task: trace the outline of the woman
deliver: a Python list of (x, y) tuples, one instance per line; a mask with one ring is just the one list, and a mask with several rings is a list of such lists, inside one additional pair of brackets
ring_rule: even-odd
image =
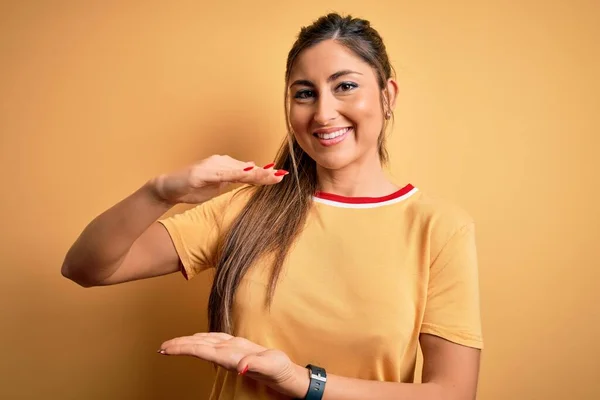
[[(93, 220), (70, 249), (62, 268), (63, 275), (83, 286), (109, 285), (181, 271), (187, 279), (213, 266), (217, 270), (209, 301), (210, 332), (172, 339), (161, 344), (160, 354), (195, 356), (218, 365), (212, 399), (258, 399), (285, 398), (341, 400), (360, 399), (475, 399), (482, 339), (479, 312), (478, 282), (473, 223), (468, 215), (456, 207), (431, 199), (410, 184), (396, 185), (387, 179), (382, 168), (386, 161), (385, 130), (395, 104), (397, 88), (383, 42), (368, 21), (330, 14), (303, 28), (287, 59), (285, 106), (289, 134), (274, 163), (262, 167), (225, 156), (212, 156), (183, 170), (152, 178), (140, 189)], [(423, 384), (412, 384), (419, 341), (424, 355)], [(182, 214), (157, 220), (176, 203), (198, 204)], [(246, 184), (222, 195), (225, 184)]]

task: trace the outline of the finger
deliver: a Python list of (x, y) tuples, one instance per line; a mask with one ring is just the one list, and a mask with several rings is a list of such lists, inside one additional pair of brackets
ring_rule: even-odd
[(202, 171), (202, 176), (199, 178), (203, 181), (213, 183), (241, 183), (249, 180), (251, 177), (256, 175), (256, 169), (253, 165), (245, 164), (241, 164), (234, 168), (230, 166), (221, 166), (218, 168)]
[(261, 168), (255, 168), (250, 171), (244, 176), (240, 179), (240, 183), (246, 183), (258, 185), (269, 185), (276, 184), (282, 181), (287, 174), (288, 176), (288, 172), (280, 169), (268, 168), (267, 169)]
[(161, 354), (168, 355), (181, 355), (192, 356), (208, 361), (213, 362), (217, 362), (216, 357), (216, 351), (213, 346), (200, 343), (195, 343), (191, 342), (189, 343), (179, 344), (166, 347), (160, 351)]
[(236, 169), (223, 169), (207, 171), (204, 173), (207, 174), (200, 179), (206, 182), (219, 183), (227, 182), (230, 183), (243, 183), (259, 185), (264, 185), (275, 184), (281, 182), (286, 174), (280, 170), (266, 169), (254, 167), (252, 170)]
[[(253, 167), (252, 170), (259, 171), (273, 171), (275, 167), (276, 164), (273, 162), (271, 162), (261, 167), (253, 163), (249, 165)], [(248, 170), (250, 170), (249, 167)]]
[(236, 369), (239, 375), (243, 375), (247, 373), (250, 370), (249, 365), (251, 360), (250, 356), (246, 356), (241, 359), (236, 367)]
[(207, 346), (211, 346), (214, 347), (215, 343), (208, 341), (203, 337), (189, 336), (180, 337), (169, 340), (161, 344), (160, 349), (163, 350), (170, 348), (191, 344), (199, 344)]
[(239, 362), (236, 368), (238, 374), (243, 375), (249, 372), (253, 372), (257, 373), (264, 374), (271, 369), (272, 365), (272, 360), (267, 359), (258, 355), (253, 354), (242, 358)]
[(226, 155), (215, 155), (212, 156), (204, 162), (197, 164), (198, 173), (205, 178), (214, 175), (215, 171), (230, 170), (249, 170), (257, 165), (252, 161), (242, 161)]
[(213, 351), (217, 351), (217, 346), (224, 342), (221, 341), (217, 342), (213, 339), (188, 337), (184, 338), (180, 338), (171, 340), (163, 343), (160, 347), (159, 353), (168, 355), (177, 353), (182, 349), (186, 349), (195, 348), (195, 346), (202, 346), (197, 349), (204, 349), (204, 351), (208, 351), (208, 349), (213, 349)]
[(205, 334), (209, 337), (211, 337), (218, 338), (224, 341), (234, 338), (235, 337), (231, 335), (226, 333), (220, 332), (209, 332)]
[(289, 172), (284, 170), (278, 169), (276, 170), (271, 170), (269, 174), (263, 177), (261, 181), (261, 184), (266, 185), (271, 185), (279, 183), (289, 174)]
[(227, 158), (223, 163), (219, 165), (220, 168), (233, 170), (240, 169), (250, 170), (254, 168), (256, 168), (256, 166), (255, 162), (251, 161), (242, 161), (228, 157)]
[(217, 346), (218, 345), (227, 345), (234, 337), (230, 335), (224, 334), (215, 334), (217, 335), (209, 334), (202, 334), (198, 336), (196, 340), (202, 341), (200, 342), (210, 344)]
[(255, 171), (255, 173), (260, 173), (261, 170), (270, 170), (274, 164), (275, 163), (271, 163), (262, 168), (258, 166), (253, 162), (248, 162), (241, 166), (241, 167), (244, 172)]
[(202, 341), (210, 343), (217, 344), (223, 343), (226, 339), (219, 338), (211, 336), (205, 333), (203, 333), (197, 334), (193, 335), (199, 339), (197, 340), (202, 340)]

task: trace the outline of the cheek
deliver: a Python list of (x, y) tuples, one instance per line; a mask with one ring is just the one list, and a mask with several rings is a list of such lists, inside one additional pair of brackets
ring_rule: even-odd
[(291, 125), (294, 132), (298, 134), (305, 133), (308, 128), (310, 124), (311, 118), (311, 113), (309, 107), (294, 105), (290, 107), (289, 121)]
[(357, 108), (361, 110), (366, 116), (380, 118), (382, 115), (380, 94), (378, 90), (374, 90), (371, 88), (368, 92), (358, 100)]
[(357, 97), (347, 104), (347, 116), (353, 120), (358, 126), (363, 128), (367, 131), (375, 130), (378, 135), (378, 128), (382, 123), (382, 112), (379, 103), (379, 98), (375, 95), (369, 95), (367, 96), (363, 96)]

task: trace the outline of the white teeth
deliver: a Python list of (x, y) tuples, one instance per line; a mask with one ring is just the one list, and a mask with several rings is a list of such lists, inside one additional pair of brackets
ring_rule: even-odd
[(332, 139), (340, 136), (346, 133), (350, 128), (343, 128), (339, 130), (329, 133), (317, 133), (317, 136), (321, 139)]

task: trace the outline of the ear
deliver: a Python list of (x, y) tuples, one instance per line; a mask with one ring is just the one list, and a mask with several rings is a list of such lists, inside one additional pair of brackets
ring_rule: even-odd
[(385, 99), (389, 109), (391, 112), (395, 108), (398, 91), (398, 84), (394, 79), (390, 78), (386, 84), (386, 90), (383, 91), (384, 99)]

